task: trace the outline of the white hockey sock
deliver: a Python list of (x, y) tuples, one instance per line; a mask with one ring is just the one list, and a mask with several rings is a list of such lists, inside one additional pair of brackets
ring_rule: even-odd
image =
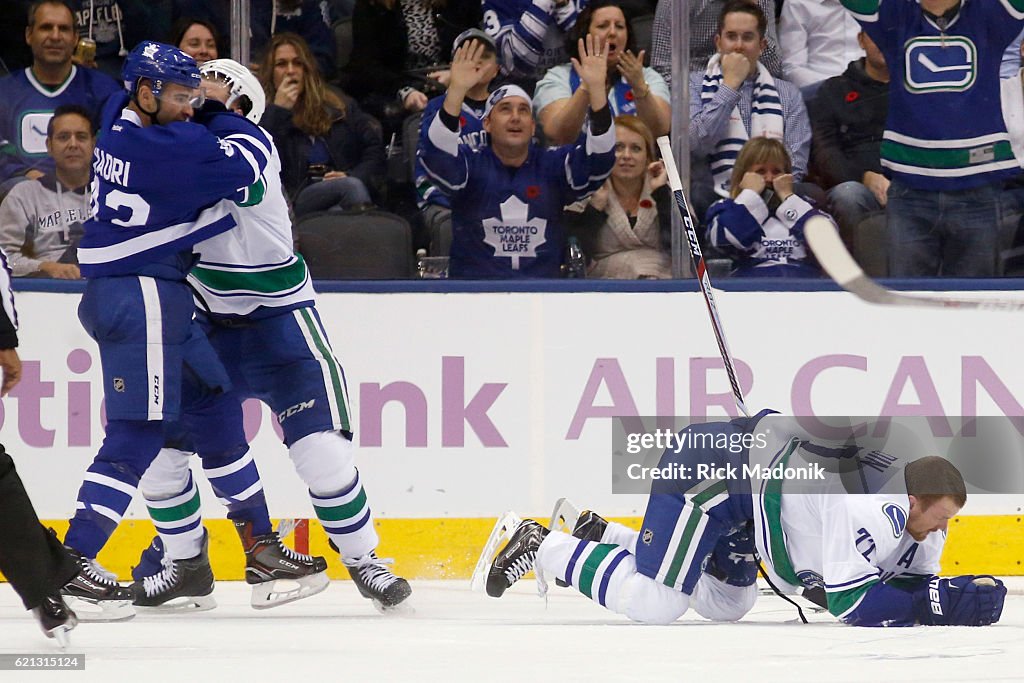
[(201, 551), (204, 532), (201, 516), (201, 505), (199, 492), (192, 477), (189, 465), (190, 454), (179, 450), (166, 448), (161, 450), (141, 480), (140, 484), (150, 516), (163, 543), (165, 554), (168, 558), (178, 560), (195, 557)]
[(689, 597), (637, 572), (634, 555), (624, 547), (611, 544), (582, 541), (561, 532), (553, 531), (545, 538), (538, 551), (536, 563), (543, 572), (561, 578), (597, 603), (636, 621), (659, 624), (671, 623), (685, 612), (689, 605)]
[(695, 588), (692, 598), (692, 604), (695, 611), (705, 618), (716, 621), (737, 621), (747, 614), (756, 602), (758, 593), (756, 583), (749, 586), (742, 587), (730, 585), (704, 572), (700, 578)]
[(636, 544), (640, 533), (619, 523), (609, 521), (601, 537), (601, 542), (613, 544), (624, 547), (634, 554), (636, 551)]

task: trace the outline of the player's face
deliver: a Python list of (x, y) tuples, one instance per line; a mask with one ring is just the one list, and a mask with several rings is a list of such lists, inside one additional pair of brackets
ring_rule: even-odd
[(58, 171), (75, 174), (88, 170), (91, 160), (95, 140), (89, 122), (81, 116), (76, 114), (65, 114), (53, 120), (51, 134), (46, 141), (48, 153), (54, 160)]
[(721, 32), (715, 36), (715, 44), (719, 54), (739, 53), (743, 54), (751, 65), (752, 70), (756, 68), (757, 61), (766, 45), (766, 40), (759, 34), (757, 18), (753, 15), (746, 12), (731, 12), (725, 16)]
[(590, 34), (605, 41), (608, 66), (613, 66), (618, 63), (620, 56), (625, 49), (628, 36), (628, 30), (623, 12), (619, 7), (610, 6), (597, 9), (592, 15), (589, 30)]
[(631, 180), (643, 177), (647, 170), (648, 162), (645, 140), (641, 135), (623, 126), (617, 126), (616, 130), (615, 163), (612, 172), (613, 177), (624, 180)]
[(198, 65), (210, 60), (217, 59), (218, 55), (216, 43), (212, 34), (207, 27), (200, 24), (192, 24), (185, 32), (178, 46), (182, 51), (195, 59)]
[(46, 4), (38, 7), (36, 11), (34, 25), (25, 29), (26, 42), (30, 47), (33, 54), (34, 62), (49, 66), (57, 66), (63, 64), (69, 64), (77, 41), (77, 36), (74, 30), (72, 14), (65, 6), (57, 4)]
[(941, 498), (925, 507), (924, 503), (913, 496), (910, 496), (911, 504), (907, 525), (907, 532), (918, 542), (924, 541), (929, 534), (936, 531), (943, 531), (947, 529), (949, 520), (959, 512), (960, 508), (949, 496)]
[(748, 170), (748, 172), (755, 173), (762, 176), (769, 186), (777, 177), (785, 174), (787, 171), (774, 161), (767, 161), (761, 163), (753, 164)]
[(159, 98), (160, 106), (156, 117), (159, 124), (164, 125), (174, 122), (187, 121), (193, 116), (194, 112), (192, 105), (195, 97), (199, 94), (199, 90), (175, 83), (164, 85)]
[(488, 116), (484, 121), (484, 126), (494, 144), (506, 147), (528, 147), (534, 133), (534, 122), (530, 105), (525, 99), (515, 96), (503, 98), (494, 106)]
[(295, 48), (289, 44), (283, 44), (276, 49), (273, 67), (273, 80), (275, 88), (280, 88), (282, 83), (289, 82), (296, 83), (299, 87), (299, 92), (301, 96), (305, 66)]

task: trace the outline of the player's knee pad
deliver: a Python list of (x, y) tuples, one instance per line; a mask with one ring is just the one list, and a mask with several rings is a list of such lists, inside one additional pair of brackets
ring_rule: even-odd
[(95, 461), (106, 463), (116, 471), (121, 472), (138, 481), (156, 456), (163, 444), (163, 423), (158, 421), (126, 420), (109, 420), (106, 426), (104, 440)]
[(663, 625), (672, 623), (686, 612), (690, 603), (690, 596), (636, 572), (626, 580), (615, 611), (635, 621), (648, 624)]
[(695, 611), (702, 616), (712, 621), (737, 621), (747, 614), (756, 602), (757, 596), (757, 588), (756, 584), (737, 586), (727, 583), (705, 572), (697, 584), (692, 597), (692, 604)]
[(300, 439), (289, 447), (289, 453), (297, 473), (309, 490), (315, 493), (329, 493), (339, 491), (350, 485), (356, 477), (355, 459), (355, 448), (353, 443), (337, 432), (331, 431), (311, 434)]
[(163, 448), (152, 462), (140, 481), (139, 487), (145, 498), (152, 500), (161, 500), (181, 494), (188, 486), (190, 469), (189, 465), (191, 453), (171, 448)]

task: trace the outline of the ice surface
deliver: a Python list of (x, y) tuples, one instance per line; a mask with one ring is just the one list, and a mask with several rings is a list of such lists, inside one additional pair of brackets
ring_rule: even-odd
[[(348, 581), (334, 581), (326, 592), (303, 601), (259, 613), (248, 606), (249, 588), (241, 582), (220, 582), (214, 592), (220, 606), (211, 612), (169, 615), (146, 613), (121, 624), (82, 624), (72, 632), (70, 652), (87, 654), (85, 672), (0, 672), (0, 681), (199, 682), (256, 681), (294, 683), (329, 681), (692, 681), (973, 681), (1022, 681), (1024, 673), (1024, 582), (1017, 578), (1000, 624), (986, 628), (919, 627), (906, 629), (846, 628), (826, 614), (809, 614), (811, 625), (797, 623), (794, 609), (775, 596), (761, 596), (753, 611), (739, 624), (713, 624), (692, 613), (670, 626), (640, 626), (601, 608), (574, 591), (552, 587), (547, 604), (536, 596), (533, 580), (522, 581), (500, 600), (470, 592), (466, 581), (414, 581), (414, 615), (379, 615)], [(9, 586), (0, 584), (0, 653), (59, 654), (52, 642), (44, 638)]]

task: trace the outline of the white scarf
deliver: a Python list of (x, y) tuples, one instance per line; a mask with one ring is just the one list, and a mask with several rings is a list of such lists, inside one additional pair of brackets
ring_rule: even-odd
[[(780, 98), (773, 79), (765, 66), (758, 62), (756, 79), (753, 89), (750, 130), (748, 135), (738, 106), (732, 111), (724, 137), (718, 141), (713, 152), (708, 155), (716, 193), (723, 197), (730, 197), (730, 178), (735, 161), (744, 143), (751, 137), (767, 137), (782, 140), (784, 135), (784, 122)], [(710, 58), (703, 80), (701, 95), (702, 102), (709, 102), (722, 82), (722, 76), (720, 64), (721, 55), (717, 53)]]

